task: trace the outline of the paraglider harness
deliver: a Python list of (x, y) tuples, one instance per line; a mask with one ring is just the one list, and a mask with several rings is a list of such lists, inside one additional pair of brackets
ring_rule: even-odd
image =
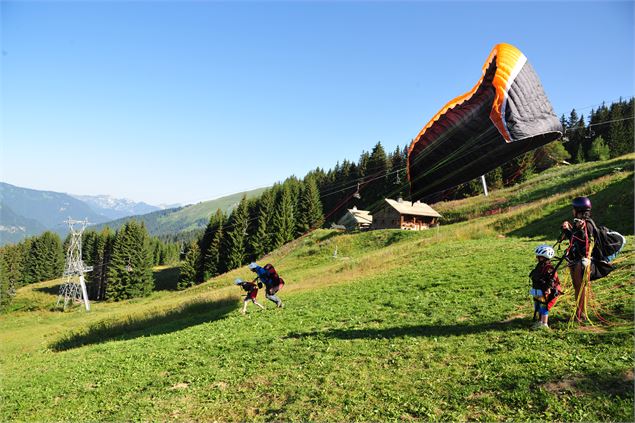
[[(590, 258), (589, 270), (590, 280), (595, 280), (606, 276), (616, 268), (610, 263), (619, 253), (624, 247), (626, 243), (625, 237), (618, 232), (610, 229), (604, 226), (597, 226), (591, 218), (586, 218), (582, 230), (586, 232), (588, 238), (588, 232), (587, 225), (591, 225), (591, 230), (594, 241), (590, 249)], [(570, 262), (570, 253), (574, 244), (572, 241), (564, 254), (568, 262)], [(556, 244), (557, 245), (564, 239), (565, 235), (564, 230), (560, 239)], [(579, 241), (583, 241), (573, 234), (572, 237)], [(590, 247), (586, 238), (587, 247)]]
[[(532, 286), (531, 293), (533, 296), (534, 301), (547, 305), (560, 295), (563, 294), (556, 279), (556, 275), (557, 269), (564, 259), (563, 255), (555, 266), (551, 266), (549, 262), (541, 262), (530, 272), (529, 276), (532, 282)], [(533, 320), (536, 320), (538, 311), (534, 310)], [(552, 269), (543, 270), (547, 266), (552, 267)]]

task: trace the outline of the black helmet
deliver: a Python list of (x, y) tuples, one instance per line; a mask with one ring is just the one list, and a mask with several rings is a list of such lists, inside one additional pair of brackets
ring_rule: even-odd
[(584, 211), (592, 210), (591, 209), (592, 207), (590, 199), (587, 197), (577, 197), (572, 200), (572, 205), (575, 210)]

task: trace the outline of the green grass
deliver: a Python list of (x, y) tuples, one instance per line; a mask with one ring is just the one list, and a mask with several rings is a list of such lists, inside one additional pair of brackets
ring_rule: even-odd
[[(607, 322), (594, 318), (594, 325), (572, 326), (566, 321), (573, 309), (572, 290), (562, 270), (566, 294), (551, 312), (552, 331), (530, 331), (532, 309), (527, 275), (534, 265), (533, 247), (544, 240), (555, 241), (566, 197), (580, 187), (568, 187), (542, 199), (533, 200), (504, 214), (479, 218), (420, 233), (389, 230), (347, 235), (322, 229), (289, 244), (262, 260), (273, 262), (288, 283), (280, 293), (286, 308), (277, 310), (270, 302), (264, 312), (250, 304), (246, 317), (238, 314), (240, 290), (230, 283), (236, 277), (249, 278), (250, 272), (244, 267), (183, 292), (170, 291), (171, 269), (156, 269), (157, 285), (165, 287), (148, 298), (118, 303), (94, 303), (91, 311), (52, 312), (45, 306), (54, 300), (55, 281), (21, 289), (18, 298), (32, 306), (0, 317), (1, 420), (75, 420), (368, 421), (402, 420), (633, 421), (633, 293), (634, 236), (616, 262), (618, 270), (593, 284), (593, 307)], [(584, 186), (621, 221), (632, 221), (632, 172), (589, 177)], [(621, 193), (630, 201), (631, 209), (622, 205)]]
[(563, 193), (571, 190), (575, 190), (591, 181), (600, 177), (622, 172), (632, 173), (635, 154), (630, 154), (614, 159), (601, 162), (592, 162), (576, 165), (555, 167), (535, 176), (529, 180), (514, 186), (498, 190), (490, 190), (490, 195), (437, 203), (433, 207), (443, 215), (442, 223), (454, 223), (493, 213), (504, 212), (519, 206)]

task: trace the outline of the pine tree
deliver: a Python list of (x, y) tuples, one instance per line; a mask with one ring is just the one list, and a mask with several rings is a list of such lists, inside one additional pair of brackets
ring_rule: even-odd
[(212, 275), (205, 271), (206, 263), (205, 257), (209, 249), (218, 226), (217, 219), (216, 221), (219, 210), (218, 209), (217, 213), (210, 216), (208, 223), (202, 236), (198, 242), (198, 245), (200, 253), (200, 258), (199, 262), (197, 266), (197, 274), (201, 277), (201, 281), (209, 279)]
[(30, 283), (29, 279), (30, 277), (28, 273), (28, 266), (29, 256), (34, 238), (28, 238), (17, 244), (15, 254), (16, 254), (15, 259), (10, 262), (9, 271), (15, 272), (13, 280), (16, 282), (16, 288), (26, 285)]
[(387, 185), (388, 161), (384, 148), (379, 141), (374, 147), (369, 157), (367, 168), (368, 183), (365, 189), (363, 201), (371, 210), (375, 208), (376, 205), (383, 201), (384, 194), (387, 190)]
[(200, 247), (196, 241), (192, 241), (189, 245), (185, 258), (181, 263), (178, 281), (177, 285), (177, 289), (181, 290), (193, 286), (197, 283), (198, 264), (200, 261)]
[[(353, 176), (353, 179), (357, 179), (362, 178), (368, 176), (368, 163), (370, 159), (370, 155), (367, 151), (363, 151), (361, 154), (356, 167), (354, 170), (356, 170), (356, 174), (350, 176)], [(353, 170), (353, 168), (350, 169)]]
[(405, 197), (408, 192), (408, 187), (406, 170), (407, 158), (407, 149), (401, 149), (400, 147), (396, 147), (395, 151), (389, 157), (390, 166), (389, 170), (390, 174), (390, 180), (388, 181), (389, 187), (392, 182), (393, 188), (388, 192), (383, 193), (383, 197), (388, 198), (389, 196), (400, 197)]
[(278, 193), (278, 197), (275, 206), (272, 223), (273, 234), (273, 241), (272, 248), (277, 248), (290, 241), (294, 238), (295, 225), (293, 203), (290, 190), (287, 184), (283, 184)]
[(16, 290), (16, 286), (15, 279), (12, 279), (11, 263), (15, 259), (11, 254), (18, 250), (11, 247), (0, 247), (0, 313), (6, 310), (14, 298)]
[(202, 267), (203, 280), (207, 280), (221, 273), (221, 251), (223, 244), (223, 236), (225, 221), (225, 216), (221, 210), (217, 209), (216, 213), (211, 217), (202, 240), (199, 244), (201, 246), (200, 250)]
[(298, 206), (299, 212), (299, 219), (297, 223), (297, 232), (299, 236), (321, 225), (323, 220), (322, 206), (320, 201), (320, 197), (316, 182), (313, 177), (306, 178)]
[(115, 236), (111, 259), (108, 271), (108, 285), (106, 289), (107, 299), (116, 301), (148, 295), (152, 291), (154, 284), (152, 273), (152, 259), (149, 249), (147, 232), (144, 225), (134, 221), (129, 221), (119, 230)]
[(45, 260), (48, 266), (46, 273), (44, 276), (45, 280), (55, 279), (61, 277), (64, 270), (65, 258), (61, 240), (58, 234), (48, 231), (41, 235), (43, 244), (45, 247)]
[(87, 274), (87, 280), (90, 281), (89, 290), (89, 297), (94, 300), (105, 300), (106, 279), (108, 260), (110, 253), (109, 248), (112, 244), (111, 240), (112, 236), (111, 230), (107, 227), (99, 233), (96, 233), (90, 249), (83, 246), (83, 250), (90, 251), (90, 261), (84, 260), (87, 265), (93, 266), (93, 270)]
[(253, 259), (255, 260), (261, 257), (270, 251), (271, 251), (271, 238), (272, 228), (271, 228), (274, 205), (274, 195), (273, 190), (270, 189), (263, 192), (258, 202), (257, 210), (256, 227), (253, 235), (250, 239), (250, 249)]
[(569, 118), (567, 122), (567, 136), (569, 140), (566, 144), (565, 147), (569, 153), (572, 157), (576, 157), (580, 147), (583, 144), (586, 133), (586, 129), (584, 123), (584, 118), (578, 116), (577, 112), (573, 109), (570, 114)]
[(225, 270), (232, 270), (239, 267), (245, 262), (246, 256), (246, 244), (248, 220), (247, 200), (244, 196), (238, 206), (232, 212), (229, 219), (225, 240), (225, 246), (222, 253)]
[(625, 124), (623, 112), (624, 105), (621, 102), (613, 104), (611, 107), (610, 114), (609, 134), (606, 143), (610, 149), (611, 157), (617, 157), (632, 151), (633, 147), (633, 139), (627, 139), (627, 130)]
[(49, 231), (45, 231), (42, 235), (33, 238), (28, 255), (26, 267), (28, 283), (34, 283), (61, 277), (64, 269), (64, 255), (62, 247), (62, 243), (58, 235)]
[(255, 256), (253, 248), (253, 239), (255, 236), (257, 229), (258, 208), (259, 200), (255, 198), (247, 200), (247, 221), (248, 221), (246, 233), (248, 234), (245, 240), (245, 257), (246, 261), (255, 261)]

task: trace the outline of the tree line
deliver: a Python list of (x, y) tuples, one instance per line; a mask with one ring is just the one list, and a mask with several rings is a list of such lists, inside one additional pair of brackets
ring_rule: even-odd
[(635, 98), (627, 100), (620, 100), (607, 107), (604, 103), (598, 108), (590, 111), (588, 118), (583, 115), (579, 115), (575, 109), (571, 111), (568, 118), (561, 116), (561, 122), (566, 131), (565, 136), (567, 140), (564, 144), (574, 163), (581, 163), (587, 161), (605, 160), (623, 155), (633, 151), (633, 142), (635, 138), (633, 121)]
[[(513, 185), (526, 180), (535, 173), (540, 172), (560, 163), (581, 163), (587, 161), (604, 160), (632, 152), (634, 136), (633, 130), (634, 98), (628, 100), (620, 100), (608, 106), (602, 104), (597, 110), (591, 110), (588, 120), (573, 109), (567, 119), (563, 114), (561, 120), (564, 131), (563, 138), (519, 156), (484, 175), (489, 188), (497, 189)], [(353, 207), (375, 211), (382, 203), (384, 198), (395, 198), (400, 197), (412, 200), (420, 200), (409, 198), (409, 186), (406, 176), (407, 147), (398, 147), (392, 152), (387, 154), (379, 141), (370, 152), (363, 151), (357, 161), (343, 160), (327, 171), (318, 168), (312, 172), (318, 184), (326, 215), (332, 210), (340, 210)], [(483, 190), (481, 180), (478, 178), (441, 193), (424, 198), (424, 202), (433, 203), (439, 201), (463, 198), (481, 194)]]
[[(370, 152), (363, 151), (357, 161), (343, 160), (327, 171), (316, 167), (301, 180), (293, 176), (263, 192), (259, 198), (251, 199), (244, 197), (228, 215), (219, 209), (211, 216), (204, 231), (198, 230), (158, 238), (149, 236), (143, 223), (130, 221), (115, 232), (107, 228), (100, 231), (86, 231), (83, 240), (84, 262), (94, 268), (87, 276), (91, 300), (118, 300), (147, 295), (153, 288), (151, 266), (180, 262), (180, 274), (176, 288), (183, 289), (257, 259), (311, 230), (335, 221), (350, 207), (375, 211), (386, 198), (408, 197), (409, 186), (406, 177), (407, 147), (398, 147), (388, 154), (379, 141)], [(588, 120), (573, 109), (568, 118), (560, 117), (566, 134), (564, 138), (522, 155), (485, 175), (488, 186), (494, 190), (526, 180), (531, 175), (568, 160), (578, 163), (590, 160), (602, 160), (633, 152), (633, 98), (591, 110)], [(28, 284), (62, 276), (67, 239), (64, 243), (51, 231), (39, 236), (27, 239), (18, 244), (0, 247), (0, 305), (9, 301), (16, 288)], [(423, 200), (429, 202), (467, 197), (482, 193), (480, 178)]]
[(324, 217), (318, 187), (314, 176), (310, 173), (302, 180), (293, 176), (263, 192), (259, 198), (248, 199), (244, 196), (228, 216), (219, 209), (211, 217), (202, 235), (188, 244), (185, 249), (185, 256), (180, 266), (180, 274), (177, 287), (183, 289), (202, 282), (210, 278), (234, 269), (259, 258), (309, 231), (322, 225)]
[[(149, 293), (154, 286), (151, 270), (152, 266), (178, 263), (180, 256), (180, 245), (176, 243), (166, 243), (154, 237), (150, 237), (142, 224), (132, 221), (115, 232), (107, 228), (100, 231), (88, 230), (82, 234), (82, 257), (85, 264), (94, 267), (92, 271), (85, 274), (89, 296), (93, 300), (120, 300)], [(70, 234), (63, 242), (58, 234), (48, 231), (38, 236), (28, 238), (18, 243), (0, 247), (0, 310), (7, 307), (18, 288), (30, 284), (62, 277), (65, 263), (65, 255), (70, 243)]]

